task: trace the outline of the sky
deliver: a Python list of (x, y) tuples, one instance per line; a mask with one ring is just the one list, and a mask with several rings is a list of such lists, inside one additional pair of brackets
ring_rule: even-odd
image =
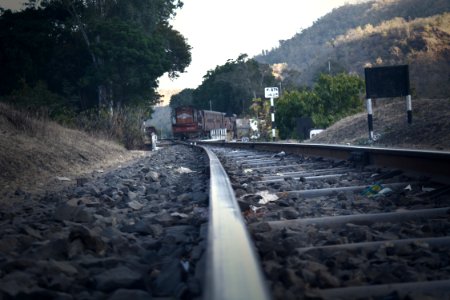
[(239, 55), (244, 53), (252, 57), (259, 54), (264, 50), (269, 50), (279, 46), (279, 40), (287, 40), (303, 29), (310, 27), (315, 21), (335, 8), (356, 1), (342, 0), (209, 0), (184, 0), (184, 5), (171, 22), (174, 28), (180, 32), (191, 46), (192, 61), (186, 72), (181, 74), (179, 78), (173, 81), (166, 77), (160, 78), (160, 89), (174, 89), (195, 88), (202, 83), (203, 77), (209, 70), (213, 70), (216, 66), (225, 64), (228, 59), (236, 59)]
[[(279, 41), (289, 39), (302, 30), (311, 26), (317, 19), (331, 11), (332, 9), (355, 1), (351, 0), (217, 0), (183, 0), (184, 5), (182, 9), (177, 11), (177, 15), (170, 24), (184, 36), (191, 47), (192, 61), (189, 67), (175, 80), (171, 80), (166, 76), (160, 78), (160, 90), (175, 90), (187, 88), (195, 88), (202, 83), (203, 77), (209, 70), (213, 70), (216, 66), (225, 64), (228, 59), (235, 59), (241, 54), (247, 54), (252, 57), (266, 50), (278, 47)], [(23, 0), (0, 0), (0, 6), (18, 9)]]

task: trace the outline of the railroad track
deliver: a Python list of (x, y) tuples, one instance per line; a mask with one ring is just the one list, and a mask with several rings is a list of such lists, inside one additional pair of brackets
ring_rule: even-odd
[[(450, 186), (446, 180), (448, 173), (449, 154), (406, 151), (392, 151), (380, 150), (334, 146), (330, 147), (309, 148), (305, 151), (291, 146), (272, 149), (272, 144), (262, 144), (263, 151), (236, 147), (258, 148), (253, 144), (238, 144), (232, 149), (208, 145), (208, 154), (212, 157), (211, 176), (222, 161), (229, 178), (213, 179), (210, 194), (211, 212), (206, 293), (206, 299), (352, 299), (450, 299)], [(316, 157), (317, 153), (329, 157), (336, 154), (335, 159)], [(226, 194), (220, 187), (232, 185), (233, 193), (228, 186)], [(412, 172), (397, 167), (406, 165)], [(243, 224), (248, 225), (248, 234)]]

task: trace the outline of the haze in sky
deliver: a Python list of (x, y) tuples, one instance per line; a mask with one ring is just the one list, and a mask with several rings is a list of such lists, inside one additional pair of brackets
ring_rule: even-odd
[(187, 72), (182, 74), (174, 82), (165, 77), (160, 79), (160, 89), (172, 89), (195, 88), (202, 83), (203, 77), (208, 71), (213, 69), (218, 65), (224, 65), (228, 59), (235, 59), (241, 54), (245, 53), (252, 57), (265, 51), (279, 46), (279, 40), (289, 39), (302, 30), (311, 26), (317, 19), (331, 11), (332, 9), (356, 1), (342, 0), (317, 0), (313, 1), (301, 0), (184, 0), (184, 5), (171, 23), (186, 39), (191, 46), (192, 60), (191, 65), (187, 68)]

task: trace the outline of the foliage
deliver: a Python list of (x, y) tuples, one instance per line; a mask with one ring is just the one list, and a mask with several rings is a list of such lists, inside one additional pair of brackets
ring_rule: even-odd
[(321, 114), (319, 99), (315, 93), (307, 90), (295, 90), (284, 93), (276, 102), (276, 115), (275, 119), (279, 133), (280, 139), (298, 138), (296, 131), (296, 119), (302, 117), (316, 117)]
[(97, 109), (93, 109), (84, 111), (77, 116), (75, 120), (76, 126), (84, 131), (109, 139), (115, 140), (123, 145), (128, 149), (134, 149), (141, 148), (143, 144), (142, 125), (148, 113), (145, 109), (134, 106), (124, 106), (115, 110), (113, 116), (108, 109), (104, 108), (99, 111)]
[(321, 74), (313, 89), (294, 90), (285, 92), (275, 103), (276, 109), (276, 116), (275, 118), (280, 137), (283, 139), (299, 137), (296, 132), (296, 120), (301, 117), (310, 117), (313, 121), (316, 127), (323, 128), (327, 127), (338, 120), (344, 117), (355, 113), (361, 111), (363, 102), (361, 98), (364, 85), (362, 80), (356, 75), (349, 75), (341, 72), (340, 74), (333, 76), (326, 74)]
[(265, 99), (258, 98), (254, 98), (250, 107), (251, 117), (258, 120), (258, 131), (260, 135), (260, 140), (264, 140), (268, 141), (271, 140), (271, 121), (270, 104), (269, 100)]
[(183, 4), (179, 0), (30, 0), (26, 9), (18, 12), (0, 10), (0, 99), (15, 105), (39, 111), (46, 111), (52, 119), (93, 132), (98, 131), (107, 137), (116, 139), (129, 148), (137, 146), (141, 138), (141, 121), (157, 98), (158, 78), (167, 72), (172, 79), (185, 70), (191, 60), (190, 47), (183, 36), (169, 25), (168, 21)]
[(34, 117), (41, 118), (48, 118), (67, 124), (72, 124), (72, 120), (74, 117), (74, 111), (70, 104), (65, 102), (60, 95), (54, 93), (49, 90), (45, 82), (39, 80), (34, 87), (30, 87), (22, 80), (21, 82), (22, 86), (20, 89), (12, 91), (10, 95), (0, 98), (1, 101), (12, 104), (18, 110), (26, 111)]
[(183, 36), (168, 24), (176, 9), (182, 6), (182, 2), (178, 0), (151, 0), (144, 1), (130, 0), (46, 0), (42, 1), (30, 0), (27, 9), (14, 13), (7, 10), (0, 14), (0, 79), (4, 84), (0, 88), (0, 96), (9, 95), (12, 91), (20, 89), (22, 80), (29, 86), (35, 86), (38, 81), (44, 82), (50, 91), (61, 96), (61, 102), (70, 102), (79, 110), (102, 106), (107, 106), (111, 109), (122, 105), (153, 104), (156, 100), (157, 79), (166, 72), (172, 77), (177, 77), (179, 72), (183, 72), (191, 60), (190, 49)]
[(183, 90), (177, 94), (173, 95), (170, 100), (170, 107), (175, 108), (181, 106), (188, 106), (193, 105), (193, 95), (194, 89), (185, 89)]
[(276, 82), (271, 69), (268, 65), (260, 64), (252, 59), (248, 59), (246, 54), (240, 56), (235, 60), (228, 60), (225, 64), (207, 72), (202, 83), (193, 93), (193, 102), (195, 106), (201, 109), (209, 109), (210, 107), (214, 110), (241, 115), (248, 114), (248, 109), (252, 103), (252, 99), (263, 96), (265, 86), (273, 86)]
[(338, 120), (348, 115), (361, 111), (363, 102), (362, 99), (364, 84), (362, 80), (356, 75), (348, 75), (344, 73), (341, 73), (335, 76), (331, 76), (326, 74), (322, 74), (314, 86), (314, 93), (318, 100), (314, 107), (313, 119), (316, 125), (322, 127), (326, 127)]

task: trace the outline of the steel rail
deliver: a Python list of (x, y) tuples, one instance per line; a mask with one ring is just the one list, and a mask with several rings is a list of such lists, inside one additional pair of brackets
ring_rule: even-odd
[(240, 299), (244, 300), (253, 299), (271, 299), (270, 294), (264, 280), (263, 273), (250, 237), (245, 225), (229, 179), (219, 160), (213, 152), (206, 147), (202, 147), (208, 155), (210, 163), (210, 216), (208, 232), (208, 242), (206, 266), (206, 284), (204, 294), (204, 299), (226, 300), (231, 299)]
[[(392, 148), (364, 147), (360, 146), (335, 145), (319, 144), (295, 143), (226, 143), (215, 143), (216, 146), (246, 149), (251, 149), (276, 152), (284, 151), (287, 154), (293, 154), (322, 157), (345, 160), (351, 159), (362, 163), (419, 172), (450, 177), (450, 152), (442, 151), (417, 150)], [(198, 142), (202, 144), (207, 142)]]
[[(359, 225), (369, 225), (378, 222), (400, 222), (422, 218), (429, 218), (443, 216), (448, 216), (450, 213), (450, 207), (441, 207), (443, 208), (422, 209), (381, 213), (361, 214), (349, 215), (331, 216), (311, 218), (296, 219), (292, 220), (276, 221), (266, 222), (272, 230), (281, 229), (288, 227), (295, 227), (313, 225), (339, 226), (347, 223), (351, 223)], [(258, 227), (258, 223), (254, 223), (249, 226), (253, 228)]]
[[(318, 291), (321, 298), (325, 300), (346, 299), (372, 299), (372, 297), (387, 297), (385, 296), (394, 292), (398, 293), (398, 297), (402, 299), (410, 294), (425, 293), (422, 297), (426, 298), (426, 292), (438, 293), (445, 297), (450, 292), (450, 280), (437, 280), (435, 281), (412, 282), (402, 283), (397, 283), (377, 285), (367, 286), (366, 285), (322, 290)], [(440, 298), (445, 299), (447, 298)]]

